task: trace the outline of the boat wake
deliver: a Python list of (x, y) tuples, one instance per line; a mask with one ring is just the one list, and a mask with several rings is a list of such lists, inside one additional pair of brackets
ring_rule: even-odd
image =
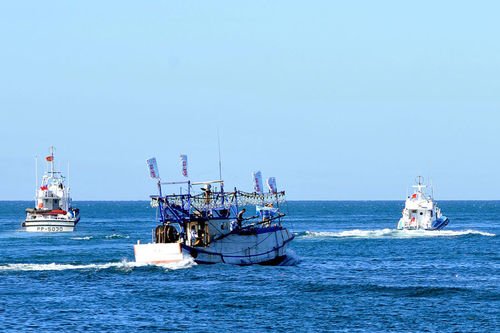
[(455, 237), (460, 236), (475, 235), (493, 237), (497, 235), (491, 233), (474, 230), (439, 230), (434, 231), (426, 230), (398, 230), (385, 228), (387, 229), (369, 230), (362, 230), (358, 229), (335, 232), (318, 232), (308, 231), (298, 234), (299, 237), (306, 238), (408, 238), (431, 237)]
[(157, 264), (152, 266), (156, 266), (164, 268), (167, 270), (172, 270), (185, 269), (190, 268), (197, 265), (193, 259), (191, 258), (187, 258), (189, 259), (184, 259), (178, 262), (171, 263), (165, 264)]
[(77, 270), (92, 270), (97, 271), (111, 269), (115, 269), (125, 271), (130, 271), (137, 267), (155, 266), (163, 268), (167, 270), (173, 270), (189, 268), (197, 264), (193, 260), (189, 259), (176, 263), (157, 265), (149, 265), (141, 263), (131, 262), (126, 261), (97, 264), (58, 264), (54, 263), (44, 264), (27, 263), (7, 264), (0, 264), (0, 272), (17, 271), (54, 271)]
[(54, 263), (44, 264), (26, 263), (8, 264), (0, 265), (0, 272), (3, 271), (52, 271), (75, 270), (103, 270), (113, 268), (121, 269), (125, 270), (129, 270), (135, 267), (142, 266), (134, 262), (123, 261), (121, 262), (117, 262), (97, 264), (58, 264)]

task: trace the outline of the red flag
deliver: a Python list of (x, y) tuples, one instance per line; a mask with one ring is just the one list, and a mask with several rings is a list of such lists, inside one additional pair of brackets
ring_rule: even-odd
[(48, 190), (48, 186), (46, 185), (44, 185), (39, 188), (43, 191), (44, 191)]
[(53, 161), (53, 156), (51, 155), (49, 156), (48, 157), (47, 155), (46, 160), (49, 162)]
[(414, 199), (418, 198), (417, 197), (417, 194), (413, 194), (411, 198)]

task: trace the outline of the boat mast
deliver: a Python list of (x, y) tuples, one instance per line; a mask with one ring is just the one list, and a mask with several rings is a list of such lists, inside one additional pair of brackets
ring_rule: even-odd
[(68, 160), (67, 169), (67, 187), (66, 185), (65, 190), (62, 194), (66, 196), (66, 208), (69, 209), (70, 203), (70, 164)]
[(50, 154), (51, 158), (50, 160), (51, 172), (51, 176), (54, 177), (54, 148), (52, 145), (50, 148)]
[(70, 180), (70, 164), (68, 161), (67, 168), (67, 186), (68, 192), (69, 194)]
[(38, 188), (38, 158), (39, 157), (35, 156), (35, 181), (36, 185), (35, 194), (35, 207), (37, 207), (37, 203), (38, 199), (37, 198), (39, 186)]
[(157, 183), (159, 195), (158, 202), (158, 206), (160, 213), (160, 219), (162, 223), (164, 222), (163, 207), (161, 202), (162, 198), (162, 191), (161, 184), (161, 180), (158, 176), (158, 181)]
[(219, 180), (222, 180), (222, 174), (221, 161), (221, 157), (220, 140), (219, 129), (217, 129), (218, 147), (219, 169)]

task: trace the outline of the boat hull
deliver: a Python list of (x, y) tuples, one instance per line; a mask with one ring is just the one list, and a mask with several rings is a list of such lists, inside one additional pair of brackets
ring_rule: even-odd
[(447, 226), (449, 222), (449, 218), (442, 216), (442, 217), (435, 220), (432, 225), (432, 229), (429, 230), (440, 230)]
[(449, 222), (449, 218), (442, 216), (443, 217), (437, 219), (433, 221), (430, 228), (424, 228), (417, 225), (412, 225), (408, 223), (405, 223), (403, 219), (398, 223), (397, 230), (429, 230), (427, 231), (441, 230), (447, 226)]
[(256, 230), (254, 233), (233, 233), (228, 235), (222, 239), (214, 241), (208, 246), (204, 247), (198, 246), (191, 246), (181, 243), (168, 243), (138, 244), (134, 246), (136, 262), (152, 264), (157, 264), (175, 262), (192, 258), (197, 264), (210, 264), (223, 263), (237, 265), (251, 265), (255, 264), (264, 265), (276, 265), (282, 262), (286, 257), (286, 251), (288, 243), (293, 240), (294, 236), (286, 228), (273, 227)]
[(22, 225), (24, 231), (29, 232), (47, 232), (51, 233), (60, 232), (74, 232), (75, 227), (79, 220), (79, 218), (74, 219), (63, 220), (57, 219), (39, 219), (35, 221), (31, 220), (26, 220)]
[(141, 244), (137, 243), (139, 244), (134, 245), (134, 250), (135, 260), (137, 263), (158, 264), (166, 264), (170, 263), (179, 262), (185, 259), (182, 251), (180, 243), (157, 243)]

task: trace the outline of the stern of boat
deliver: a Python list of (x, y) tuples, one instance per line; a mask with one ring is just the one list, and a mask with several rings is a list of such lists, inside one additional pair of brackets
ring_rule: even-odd
[(141, 244), (139, 241), (134, 247), (135, 260), (137, 263), (152, 264), (162, 264), (178, 262), (182, 261), (184, 258), (182, 252), (180, 243), (155, 243)]

